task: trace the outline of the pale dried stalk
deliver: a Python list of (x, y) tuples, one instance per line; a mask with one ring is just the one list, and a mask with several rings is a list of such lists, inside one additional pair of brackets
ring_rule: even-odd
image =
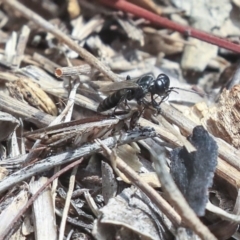
[[(66, 115), (64, 122), (67, 122), (71, 120), (72, 116), (73, 109), (76, 96), (77, 90), (80, 84), (80, 82), (75, 82), (73, 87), (72, 88), (70, 93), (69, 96), (67, 104), (64, 110), (67, 109), (69, 109)], [(69, 59), (67, 57), (66, 59), (69, 67), (73, 67)], [(89, 64), (88, 66), (90, 67)], [(80, 76), (79, 79), (80, 81)]]
[(57, 68), (55, 71), (55, 75), (56, 77), (71, 76), (85, 75), (89, 75), (91, 72), (91, 66), (87, 64), (82, 64), (84, 65), (76, 66), (67, 67)]
[(72, 195), (74, 188), (75, 183), (75, 179), (78, 168), (78, 166), (77, 166), (73, 168), (70, 179), (69, 184), (69, 186), (67, 194), (62, 218), (59, 231), (59, 240), (63, 240), (64, 236), (65, 227), (66, 225), (66, 221), (68, 214), (69, 209)]
[(75, 83), (73, 87), (69, 96), (69, 98), (68, 102), (66, 106), (67, 108), (68, 106), (69, 110), (65, 118), (65, 122), (70, 121), (71, 121), (72, 117), (72, 115), (74, 104), (75, 99), (77, 90), (80, 84), (78, 81), (77, 83)]
[(122, 80), (101, 62), (91, 54), (83, 48), (81, 47), (69, 37), (65, 34), (59, 29), (58, 29), (38, 15), (17, 1), (15, 0), (3, 0), (3, 2), (11, 7), (16, 10), (17, 10), (24, 16), (35, 23), (43, 29), (53, 34), (59, 41), (64, 43), (69, 46), (69, 48), (75, 51), (88, 63), (95, 67), (107, 77), (112, 80), (118, 82)]
[(214, 205), (210, 202), (208, 201), (206, 208), (209, 211), (228, 221), (233, 222), (240, 223), (240, 215), (237, 215), (229, 213), (222, 209)]
[(84, 196), (87, 202), (89, 207), (94, 215), (97, 217), (101, 216), (101, 213), (98, 208), (94, 200), (89, 193), (88, 190), (84, 192)]
[(16, 134), (16, 130), (14, 130), (12, 134), (10, 144), (11, 144), (10, 147), (11, 145), (9, 152), (9, 157), (16, 157), (20, 155), (20, 151), (18, 143), (17, 135)]
[[(33, 221), (35, 229), (35, 236), (36, 240), (53, 239), (57, 239), (57, 230), (55, 213), (54, 211), (52, 199), (51, 192), (49, 188), (48, 188), (34, 201), (33, 206), (33, 214), (34, 216)], [(33, 181), (30, 182), (30, 191), (32, 195), (36, 194), (37, 191), (48, 182), (48, 178), (44, 177), (42, 177), (37, 180)]]
[(18, 69), (24, 57), (24, 53), (28, 40), (30, 32), (30, 30), (28, 26), (24, 25), (21, 31), (16, 48), (16, 55), (14, 60), (14, 64)]
[(74, 232), (73, 228), (68, 234), (67, 238), (66, 239), (66, 240), (70, 240), (72, 236), (72, 235)]
[(12, 32), (10, 37), (6, 43), (5, 48), (5, 54), (3, 60), (2, 58), (2, 63), (7, 66), (10, 67), (14, 66), (13, 65), (13, 62), (16, 55), (17, 36), (17, 33), (14, 31)]

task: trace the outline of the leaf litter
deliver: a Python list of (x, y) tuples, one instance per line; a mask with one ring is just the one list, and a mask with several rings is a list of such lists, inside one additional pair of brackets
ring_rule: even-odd
[[(155, 239), (192, 238), (199, 237), (203, 239), (227, 239), (238, 235), (239, 196), (238, 191), (240, 176), (239, 172), (238, 87), (237, 77), (238, 69), (236, 44), (236, 53), (222, 48), (221, 39), (215, 39), (215, 45), (193, 38), (188, 26), (213, 34), (235, 41), (236, 29), (239, 24), (236, 14), (240, 11), (238, 3), (224, 2), (213, 4), (194, 3), (187, 0), (183, 6), (178, 1), (160, 2), (134, 0), (134, 5), (126, 1), (115, 3), (106, 0), (94, 2), (72, 0), (67, 3), (45, 0), (31, 4), (9, 0), (2, 3), (0, 11), (1, 40), (0, 57), (1, 69), (0, 73), (1, 139), (0, 151), (1, 155), (0, 210), (1, 239), (19, 237), (26, 239)], [(157, 116), (155, 107), (140, 105), (134, 101), (128, 101), (128, 106), (120, 103), (114, 115), (112, 110), (101, 113), (96, 112), (98, 105), (110, 93), (101, 91), (101, 86), (117, 83), (124, 86), (127, 77), (136, 78), (151, 72), (155, 77), (162, 73), (170, 77), (172, 87), (191, 89), (201, 94), (187, 93), (180, 90), (171, 94), (161, 106), (161, 112)], [(164, 25), (160, 27), (132, 13), (136, 6), (145, 8), (148, 17), (153, 13), (156, 20), (161, 14), (177, 23), (177, 27), (173, 30)], [(181, 30), (179, 23), (185, 24), (185, 35)], [(150, 96), (146, 96), (146, 101), (151, 101)], [(201, 215), (202, 223), (196, 215)], [(225, 47), (231, 49), (232, 43)]]

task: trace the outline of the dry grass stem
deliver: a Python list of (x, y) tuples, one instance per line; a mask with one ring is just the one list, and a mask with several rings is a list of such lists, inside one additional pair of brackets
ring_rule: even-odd
[(9, 0), (7, 1), (2, 1), (6, 4), (10, 6), (14, 9), (18, 11), (24, 16), (28, 19), (31, 20), (40, 27), (53, 34), (59, 41), (64, 43), (69, 46), (72, 50), (76, 51), (82, 58), (84, 58), (86, 62), (93, 66), (101, 72), (107, 77), (113, 81), (117, 81), (116, 82), (120, 81), (119, 77), (115, 74), (96, 58), (91, 54), (89, 52), (82, 48), (70, 38), (60, 30), (55, 27), (52, 25), (47, 21), (17, 1), (13, 0)]
[(66, 224), (66, 220), (67, 218), (70, 205), (70, 203), (74, 187), (75, 183), (76, 174), (78, 169), (78, 166), (77, 166), (73, 168), (70, 179), (69, 184), (69, 186), (65, 203), (65, 205), (63, 210), (63, 214), (60, 226), (59, 233), (59, 240), (63, 240), (64, 236), (64, 232)]

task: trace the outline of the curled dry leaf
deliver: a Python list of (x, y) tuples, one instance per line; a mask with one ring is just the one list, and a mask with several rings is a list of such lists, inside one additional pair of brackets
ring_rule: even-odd
[(41, 110), (54, 116), (56, 116), (58, 112), (56, 105), (54, 104), (52, 100), (37, 84), (30, 80), (28, 79), (22, 78), (13, 82), (10, 82), (6, 84), (12, 97), (13, 97), (21, 101), (25, 100), (26, 101), (31, 105)]
[(220, 138), (231, 144), (235, 147), (239, 149), (240, 145), (240, 134), (239, 136), (240, 123), (239, 119), (240, 119), (239, 107), (240, 101), (240, 85), (236, 85), (230, 90), (224, 89), (220, 97), (217, 105), (210, 108), (209, 109), (205, 103), (200, 103), (195, 105), (192, 109), (192, 120), (200, 122), (207, 130), (215, 136)]
[[(108, 232), (113, 230), (118, 226), (124, 227), (136, 233), (142, 237), (139, 239), (150, 239), (154, 240), (165, 239), (169, 239), (166, 233), (166, 228), (163, 223), (159, 221), (162, 217), (160, 212), (156, 209), (147, 197), (141, 192), (132, 188), (127, 188), (120, 194), (117, 197), (110, 199), (107, 205), (100, 209), (102, 216), (94, 224), (93, 230), (93, 234), (96, 238), (97, 234), (99, 236), (95, 239), (109, 239), (107, 236), (108, 233), (103, 231), (105, 224), (108, 224)], [(125, 237), (120, 239), (126, 239)]]

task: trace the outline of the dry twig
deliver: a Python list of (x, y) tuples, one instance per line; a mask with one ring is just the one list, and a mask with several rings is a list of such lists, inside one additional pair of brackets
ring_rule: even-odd
[[(99, 144), (89, 144), (89, 145), (81, 147), (77, 149), (68, 151), (54, 156), (49, 157), (38, 162), (34, 164), (23, 168), (11, 175), (6, 178), (1, 182), (0, 189), (0, 193), (6, 190), (10, 187), (34, 175), (42, 172), (47, 171), (54, 167), (74, 161), (79, 158), (86, 155), (91, 154), (98, 152), (102, 148), (100, 148)], [(113, 147), (117, 144), (122, 145), (134, 141), (142, 139), (151, 137), (155, 137), (155, 131), (149, 128), (141, 131), (130, 132), (123, 135), (119, 135), (112, 137), (110, 137), (102, 141), (109, 147)]]
[(57, 77), (70, 76), (77, 76), (81, 74), (88, 75), (89, 75), (91, 71), (91, 67), (87, 64), (85, 64), (78, 66), (74, 66), (58, 68), (55, 70), (55, 74)]

